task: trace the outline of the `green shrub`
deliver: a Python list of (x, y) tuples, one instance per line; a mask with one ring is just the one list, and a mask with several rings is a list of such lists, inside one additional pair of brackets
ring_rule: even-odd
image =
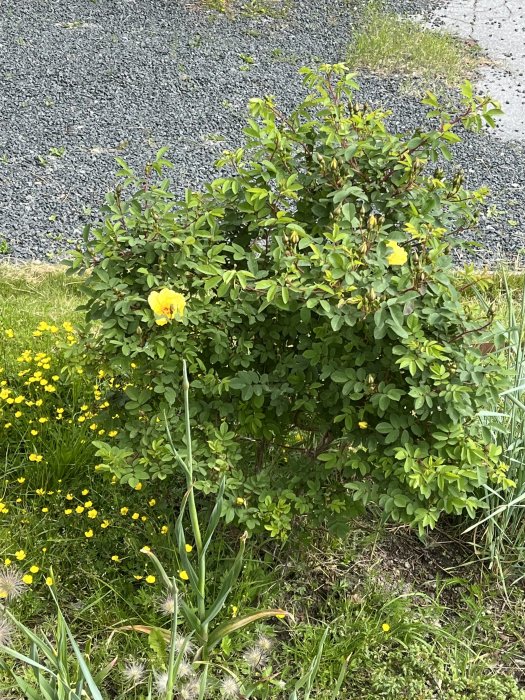
[[(492, 323), (476, 307), (465, 305), (456, 286), (452, 256), (455, 233), (473, 226), (484, 192), (465, 192), (460, 173), (448, 177), (431, 163), (450, 156), (447, 145), (459, 141), (454, 126), (479, 127), (499, 110), (490, 100), (474, 97), (467, 82), (457, 117), (447, 112), (430, 93), (425, 101), (440, 126), (404, 136), (389, 133), (384, 122), (386, 114), (355, 103), (353, 93), (357, 86), (342, 64), (301, 71), (310, 94), (289, 116), (280, 112), (273, 98), (251, 99), (246, 149), (225, 154), (218, 164), (225, 174), (208, 185), (202, 193), (187, 191), (183, 202), (177, 202), (161, 170), (170, 166), (161, 150), (142, 178), (119, 159), (121, 183), (107, 198), (102, 225), (86, 230), (86, 250), (77, 252), (70, 267), (92, 271), (83, 289), (88, 297), (84, 361), (112, 373), (126, 388), (112, 400), (124, 406), (127, 437), (118, 449), (98, 442), (101, 464), (132, 485), (148, 478), (164, 478), (175, 469), (163, 435), (165, 417), (179, 440), (183, 440), (181, 362), (186, 359), (191, 377), (198, 489), (215, 491), (221, 474), (227, 474), (226, 518), (242, 520), (249, 529), (261, 524), (274, 535), (287, 531), (296, 512), (339, 520), (372, 501), (380, 504), (388, 517), (424, 528), (434, 526), (442, 513), (475, 515), (483, 484), (506, 484), (499, 449), (483, 441), (477, 413), (494, 402), (506, 381), (500, 361), (480, 348)], [(181, 316), (161, 318), (148, 307), (148, 295), (165, 288), (184, 295), (187, 304)]]

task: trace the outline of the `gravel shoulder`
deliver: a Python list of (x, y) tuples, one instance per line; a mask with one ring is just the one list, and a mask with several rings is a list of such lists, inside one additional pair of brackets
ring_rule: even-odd
[[(237, 11), (233, 17), (177, 0), (53, 0), (30, 0), (0, 0), (0, 250), (18, 260), (54, 260), (75, 243), (92, 212), (96, 212), (113, 181), (117, 154), (138, 168), (161, 146), (170, 145), (169, 158), (176, 164), (172, 175), (175, 190), (198, 186), (214, 175), (213, 162), (224, 149), (240, 145), (248, 98), (273, 93), (286, 110), (303, 94), (297, 71), (301, 65), (344, 60), (352, 32), (352, 13), (346, 0), (289, 0), (289, 4), (264, 0), (265, 13), (255, 14), (256, 0), (247, 1), (248, 14)], [(516, 258), (525, 242), (525, 148), (522, 142), (503, 142), (494, 137), (468, 135), (457, 151), (457, 162), (465, 169), (468, 186), (488, 185), (497, 214), (483, 222), (477, 237), (482, 246), (474, 256), (479, 263)], [(393, 109), (392, 126), (400, 131), (420, 123), (425, 111), (401, 89), (403, 77), (360, 76), (363, 100)], [(425, 3), (421, 0), (404, 0), (392, 3), (400, 11), (417, 12)]]

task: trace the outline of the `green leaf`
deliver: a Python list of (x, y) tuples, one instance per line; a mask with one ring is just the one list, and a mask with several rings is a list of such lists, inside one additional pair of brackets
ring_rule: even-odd
[(234, 632), (256, 622), (273, 617), (287, 617), (292, 618), (291, 614), (278, 608), (259, 611), (236, 617), (221, 624), (216, 626), (210, 634), (208, 639), (207, 648), (210, 650), (220, 643), (223, 638), (230, 635)]
[(150, 648), (154, 653), (157, 657), (157, 660), (163, 663), (166, 657), (167, 649), (165, 634), (158, 628), (153, 627), (148, 635), (148, 644)]

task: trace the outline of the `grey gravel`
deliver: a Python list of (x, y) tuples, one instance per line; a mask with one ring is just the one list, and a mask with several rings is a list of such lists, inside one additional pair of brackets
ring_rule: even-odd
[[(161, 146), (168, 145), (175, 168), (172, 175), (175, 190), (198, 186), (214, 175), (213, 163), (223, 150), (240, 144), (248, 98), (274, 93), (286, 110), (295, 104), (303, 94), (297, 70), (302, 65), (344, 60), (351, 36), (354, 13), (346, 0), (289, 0), (288, 11), (279, 12), (284, 3), (265, 0), (266, 6), (276, 10), (258, 15), (252, 11), (262, 0), (245, 1), (251, 12), (245, 15), (237, 5), (233, 17), (210, 10), (196, 2), (184, 3), (180, 0), (57, 0), (0, 0), (0, 251), (18, 259), (55, 259), (78, 241), (84, 223), (97, 211), (113, 181), (117, 154), (139, 169)], [(457, 162), (465, 169), (468, 186), (489, 185), (497, 213), (484, 221), (476, 236), (483, 246), (474, 256), (480, 262), (517, 257), (525, 241), (524, 143), (503, 142), (489, 135), (468, 135), (457, 151)], [(360, 76), (362, 99), (393, 109), (392, 126), (400, 131), (420, 123), (425, 112), (415, 99), (402, 91), (403, 77)], [(421, 0), (391, 1), (397, 10), (414, 13), (429, 4)]]

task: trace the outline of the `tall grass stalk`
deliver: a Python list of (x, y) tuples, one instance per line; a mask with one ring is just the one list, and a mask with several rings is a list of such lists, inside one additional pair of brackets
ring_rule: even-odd
[[(512, 480), (514, 486), (497, 490), (487, 487), (486, 501), (488, 508), (487, 515), (465, 531), (481, 534), (480, 542), (483, 554), (490, 561), (490, 567), (501, 574), (510, 566), (525, 561), (525, 348), (525, 275), (523, 279), (519, 301), (514, 298), (507, 275), (503, 273), (503, 286), (505, 298), (504, 316), (505, 326), (503, 330), (507, 367), (513, 378), (513, 386), (501, 394), (501, 404), (493, 410), (487, 410), (481, 416), (487, 431), (487, 437), (502, 448), (502, 461), (508, 465), (508, 478)], [(483, 295), (479, 293), (478, 300), (485, 304), (489, 303)]]

